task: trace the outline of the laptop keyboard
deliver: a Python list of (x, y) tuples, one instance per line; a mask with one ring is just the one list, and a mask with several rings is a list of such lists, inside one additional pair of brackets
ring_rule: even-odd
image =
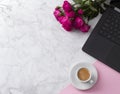
[(106, 17), (100, 28), (98, 32), (99, 32), (100, 35), (110, 40), (110, 41), (114, 41), (113, 42), (120, 45), (120, 13), (115, 11), (111, 11)]

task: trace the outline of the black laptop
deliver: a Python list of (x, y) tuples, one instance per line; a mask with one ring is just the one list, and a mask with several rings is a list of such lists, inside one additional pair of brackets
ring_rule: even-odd
[(119, 72), (120, 72), (120, 8), (119, 10), (120, 6), (120, 0), (114, 0), (111, 2), (114, 6), (115, 4), (115, 7), (110, 7), (107, 9), (106, 10), (103, 14), (101, 18), (95, 27), (93, 31), (85, 44), (82, 49), (84, 51), (90, 55), (96, 58), (101, 61), (105, 64), (109, 66), (115, 70)]

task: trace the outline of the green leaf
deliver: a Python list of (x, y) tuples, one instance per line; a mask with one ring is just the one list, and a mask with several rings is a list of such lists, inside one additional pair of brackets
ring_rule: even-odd
[(106, 0), (93, 0), (95, 1), (89, 0), (72, 0), (76, 3), (74, 4), (80, 4), (80, 6), (76, 8), (75, 12), (76, 10), (76, 12), (80, 9), (82, 9), (84, 12), (83, 17), (88, 19), (89, 20), (90, 20), (96, 17), (99, 13), (103, 13), (105, 8), (109, 6), (106, 4), (105, 3)]
[(84, 13), (83, 15), (86, 17), (89, 16), (90, 12), (91, 12), (90, 8), (85, 9), (84, 10), (83, 9)]
[(81, 6), (84, 5), (88, 5), (89, 1), (88, 3), (87, 0), (82, 0), (81, 5)]
[(85, 9), (89, 8), (88, 5), (82, 5), (80, 8), (84, 10)]
[(97, 12), (97, 9), (95, 7), (91, 6), (90, 5), (90, 9), (93, 11)]
[(82, 0), (72, 0), (77, 4), (81, 4), (82, 2)]
[(88, 21), (96, 17), (97, 15), (98, 17), (99, 12), (92, 12), (88, 14)]
[(87, 0), (85, 2), (86, 5), (89, 5), (91, 3), (89, 2), (91, 1)]

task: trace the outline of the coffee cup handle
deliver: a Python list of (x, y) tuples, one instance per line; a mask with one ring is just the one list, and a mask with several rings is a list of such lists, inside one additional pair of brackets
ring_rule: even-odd
[(92, 84), (95, 82), (92, 80), (90, 80), (89, 83)]

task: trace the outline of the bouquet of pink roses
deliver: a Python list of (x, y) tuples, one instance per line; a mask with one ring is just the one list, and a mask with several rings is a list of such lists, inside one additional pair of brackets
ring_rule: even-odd
[(90, 25), (88, 25), (88, 21), (91, 19), (92, 19), (98, 15), (98, 13), (104, 11), (104, 10), (101, 6), (105, 0), (99, 0), (99, 3), (98, 1), (88, 0), (74, 0), (75, 4), (72, 4), (67, 1), (64, 1), (63, 5), (61, 6), (63, 7), (56, 7), (54, 11), (54, 15), (57, 20), (62, 26), (65, 30), (70, 32), (71, 31), (73, 30), (71, 29), (76, 29), (81, 31), (84, 32), (88, 32), (90, 28)]

